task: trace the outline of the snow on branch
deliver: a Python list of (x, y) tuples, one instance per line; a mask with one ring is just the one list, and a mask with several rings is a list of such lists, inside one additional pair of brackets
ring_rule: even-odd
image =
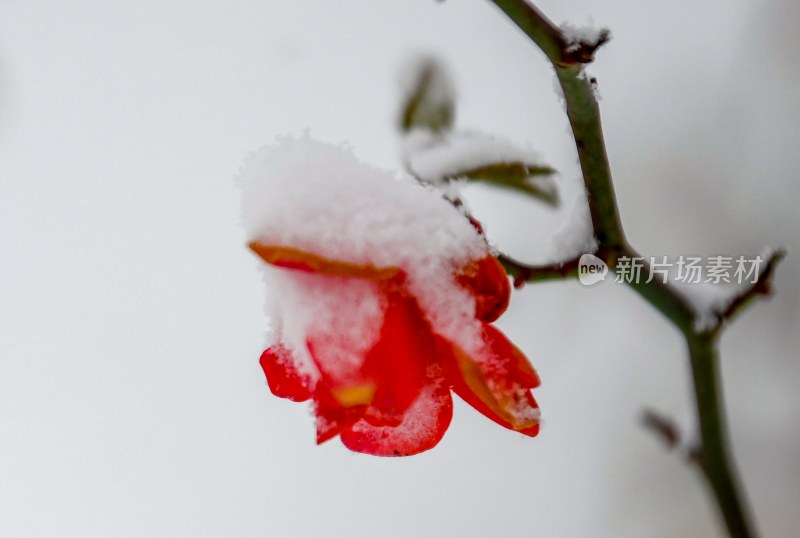
[(688, 301), (695, 313), (694, 329), (698, 332), (716, 332), (745, 308), (758, 296), (769, 296), (772, 292), (772, 280), (776, 266), (787, 255), (784, 250), (768, 250), (757, 258), (766, 262), (755, 281), (734, 286), (726, 286), (708, 283), (688, 284), (676, 287), (676, 291)]
[(560, 28), (567, 43), (564, 52), (569, 55), (578, 63), (588, 63), (592, 61), (597, 50), (611, 39), (611, 32), (606, 28), (596, 28), (590, 25), (584, 26), (577, 26), (567, 22), (563, 22)]

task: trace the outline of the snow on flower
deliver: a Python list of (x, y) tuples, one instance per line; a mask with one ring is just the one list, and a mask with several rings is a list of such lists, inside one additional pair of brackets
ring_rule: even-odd
[(507, 275), (469, 219), (433, 191), (359, 162), (347, 148), (304, 139), (286, 138), (250, 156), (240, 176), (243, 192), (243, 217), (252, 250), (265, 262), (274, 343), (263, 354), (260, 361), (273, 394), (296, 401), (312, 400), (319, 444), (337, 435), (350, 450), (384, 456), (410, 455), (435, 447), (449, 425), (452, 412), (451, 391), (498, 424), (531, 436), (538, 434), (540, 411), (530, 391), (540, 380), (524, 355), (498, 330), (490, 325), (507, 307), (510, 291)]

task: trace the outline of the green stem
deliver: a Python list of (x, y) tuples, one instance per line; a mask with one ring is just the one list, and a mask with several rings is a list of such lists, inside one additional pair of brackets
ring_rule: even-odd
[(552, 22), (533, 5), (519, 0), (493, 0), (494, 3), (538, 46), (553, 63), (557, 63), (561, 61), (563, 51), (568, 45), (561, 32)]
[[(685, 335), (691, 335), (695, 329), (696, 312), (683, 296), (677, 293), (666, 283), (655, 278), (649, 282), (639, 279), (626, 280), (627, 284), (645, 300), (660, 312), (669, 320)], [(649, 264), (638, 252), (626, 245), (623, 249), (621, 255), (630, 258), (642, 259), (642, 275), (650, 275), (651, 271)], [(615, 263), (619, 256), (610, 262)]]
[(598, 105), (590, 82), (584, 73), (582, 64), (566, 67), (555, 65), (556, 72), (564, 97), (568, 116), (574, 137), (583, 174), (595, 236), (600, 246), (613, 253), (621, 249), (625, 244), (625, 238), (617, 208), (611, 173), (605, 146)]
[[(492, 0), (544, 53), (554, 66), (564, 97), (568, 116), (576, 144), (595, 235), (598, 243), (598, 255), (614, 268), (621, 256), (640, 257), (627, 243), (619, 215), (603, 135), (598, 105), (591, 82), (583, 71), (582, 58), (592, 59), (593, 47), (584, 55), (569, 54), (569, 44), (561, 31), (534, 7), (524, 0)], [(702, 468), (730, 535), (739, 538), (755, 536), (736, 478), (726, 436), (723, 403), (719, 386), (717, 341), (724, 319), (711, 330), (699, 333), (695, 326), (696, 314), (689, 302), (669, 286), (655, 279), (648, 281), (635, 280), (629, 283), (636, 292), (668, 318), (683, 333), (688, 346), (702, 442)], [(571, 271), (554, 271), (552, 267), (527, 272), (531, 280), (573, 275)], [(524, 266), (506, 263), (517, 271), (517, 277), (526, 275)]]
[(728, 448), (727, 429), (723, 412), (724, 406), (720, 383), (718, 346), (715, 335), (708, 333), (686, 335), (694, 384), (694, 391), (699, 418), (702, 443), (700, 462), (702, 469), (723, 516), (729, 535), (736, 538), (749, 538), (755, 535), (736, 477)]
[(562, 262), (540, 265), (533, 265), (525, 264), (501, 253), (498, 258), (505, 268), (507, 273), (513, 277), (515, 286), (519, 288), (526, 282), (541, 282), (564, 279), (577, 276), (578, 272), (579, 258), (576, 258)]

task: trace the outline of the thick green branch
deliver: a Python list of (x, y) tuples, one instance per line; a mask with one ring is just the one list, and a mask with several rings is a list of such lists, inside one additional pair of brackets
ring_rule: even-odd
[(537, 44), (540, 48), (554, 64), (564, 66), (591, 62), (597, 49), (607, 42), (610, 38), (610, 33), (606, 30), (601, 30), (591, 41), (570, 41), (564, 34), (561, 29), (554, 24), (533, 5), (521, 0), (492, 0), (496, 5), (527, 34), (530, 39)]
[(728, 449), (727, 427), (725, 421), (719, 371), (719, 359), (716, 336), (707, 333), (687, 336), (687, 340), (702, 443), (699, 462), (720, 509), (730, 536), (740, 538), (756, 536), (741, 490)]
[(598, 106), (591, 83), (585, 75), (582, 66), (563, 67), (556, 65), (555, 69), (564, 96), (568, 116), (574, 137), (582, 170), (595, 236), (601, 249), (614, 253), (622, 249), (625, 244), (625, 238), (618, 212), (609, 163), (608, 162)]
[[(589, 62), (595, 49), (609, 38), (607, 33), (593, 45), (571, 43), (559, 29), (534, 7), (524, 0), (492, 0), (544, 53), (554, 66), (564, 97), (568, 116), (578, 151), (595, 237), (598, 242), (598, 253), (613, 269), (621, 256), (640, 258), (636, 251), (627, 244), (619, 215), (601, 126), (599, 109), (592, 84), (579, 64)], [(781, 255), (771, 257), (765, 273), (763, 285), (756, 284), (735, 299), (724, 312), (719, 313), (720, 324), (710, 329), (699, 329), (695, 323), (698, 315), (686, 299), (668, 285), (656, 279), (645, 281), (632, 278), (629, 283), (634, 290), (669, 319), (683, 334), (687, 343), (692, 372), (702, 444), (700, 462), (730, 535), (743, 538), (755, 535), (736, 478), (728, 447), (723, 404), (719, 381), (717, 339), (724, 322), (744, 307), (756, 295), (769, 292), (769, 279)], [(504, 262), (516, 279), (534, 281), (569, 276), (573, 273), (560, 267), (527, 267), (506, 258)], [(645, 274), (649, 274), (649, 267), (645, 264)]]
[[(696, 311), (684, 297), (673, 290), (670, 285), (654, 278), (649, 282), (639, 279), (632, 279), (627, 282), (630, 287), (667, 318), (685, 335), (692, 335), (695, 331)], [(646, 260), (630, 246), (626, 245), (622, 249), (621, 255), (630, 258), (640, 259), (642, 263), (642, 274), (651, 275), (651, 268)]]
[(608, 39), (608, 33), (602, 34), (599, 42), (592, 44), (570, 43), (559, 29), (532, 5), (522, 0), (492, 0), (543, 51), (554, 66), (563, 94), (583, 173), (594, 230), (600, 247), (612, 253), (621, 249), (626, 244), (617, 208), (605, 146), (598, 105), (591, 82), (585, 74), (582, 64), (591, 58), (580, 59), (585, 53), (582, 47), (591, 47), (592, 54), (597, 47)]
[(555, 25), (534, 6), (524, 1), (516, 0), (492, 0), (498, 7), (503, 10), (508, 17), (544, 52), (553, 63), (560, 63), (563, 51), (567, 48), (568, 44), (559, 28)]

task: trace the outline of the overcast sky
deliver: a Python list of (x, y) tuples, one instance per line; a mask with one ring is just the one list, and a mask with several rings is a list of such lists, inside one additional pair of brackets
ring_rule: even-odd
[[(536, 393), (546, 422), (534, 440), (502, 429), (458, 401), (452, 426), (437, 449), (408, 459), (379, 459), (350, 453), (335, 440), (317, 448), (308, 408), (270, 396), (257, 361), (265, 340), (264, 289), (256, 260), (245, 248), (234, 176), (247, 154), (281, 135), (304, 131), (329, 142), (348, 141), (363, 161), (399, 169), (396, 119), (399, 67), (411, 52), (431, 51), (449, 64), (459, 91), (458, 123), (533, 144), (558, 171), (565, 201), (580, 193), (579, 169), (551, 70), (537, 50), (486, 0), (201, 1), (0, 0), (0, 535), (7, 536), (515, 536), (716, 536), (720, 527), (699, 478), (678, 453), (668, 453), (637, 421), (645, 405), (671, 415), (685, 430), (693, 427), (687, 365), (679, 334), (629, 290), (608, 283), (587, 290), (575, 282), (535, 285), (516, 293), (499, 326), (528, 353), (544, 381)], [(725, 387), (736, 454), (764, 536), (792, 536), (800, 524), (800, 397), (796, 389), (800, 376), (800, 288), (798, 195), (800, 95), (800, 9), (794, 1), (547, 1), (539, 4), (554, 20), (610, 26), (614, 36), (589, 71), (598, 78), (602, 113), (623, 220), (632, 243), (649, 255), (756, 255), (767, 245), (789, 247), (790, 255), (778, 272), (776, 298), (753, 308), (730, 327), (722, 342)], [(467, 200), (499, 248), (529, 262), (543, 259), (548, 237), (568, 215), (569, 203), (556, 212), (504, 193), (472, 188)]]

